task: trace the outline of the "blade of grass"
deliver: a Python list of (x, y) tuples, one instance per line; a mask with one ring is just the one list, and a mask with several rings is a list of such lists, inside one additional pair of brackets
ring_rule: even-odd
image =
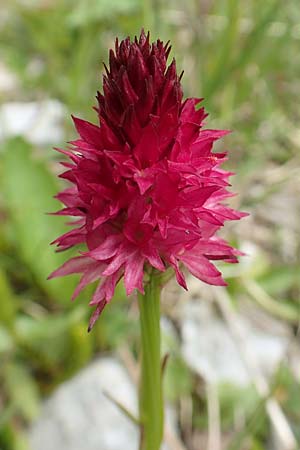
[(207, 78), (204, 83), (204, 95), (209, 98), (216, 88), (221, 85), (224, 78), (229, 68), (233, 52), (236, 46), (239, 21), (239, 0), (227, 0), (226, 17), (228, 21), (217, 45), (219, 49), (218, 55), (216, 57), (212, 73), (208, 74)]
[(230, 55), (238, 44), (238, 26), (239, 18), (237, 14), (237, 6), (233, 0), (231, 0), (229, 4), (229, 15), (228, 26), (222, 35), (225, 43), (221, 43), (223, 49), (218, 59), (215, 69), (210, 81), (208, 81), (204, 91), (206, 97), (208, 98), (216, 92), (233, 74), (238, 71), (240, 72), (249, 62), (261, 43), (263, 38), (270, 23), (275, 20), (280, 3), (278, 0), (273, 1), (272, 3), (262, 15), (260, 20), (253, 19), (253, 23), (256, 23), (254, 27), (245, 40), (237, 56), (233, 61), (230, 59)]

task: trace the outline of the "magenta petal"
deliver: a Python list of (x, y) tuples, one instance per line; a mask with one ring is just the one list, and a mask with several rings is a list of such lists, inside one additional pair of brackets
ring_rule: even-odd
[[(60, 248), (61, 246), (65, 247), (69, 247), (80, 243), (84, 241), (85, 239), (86, 232), (81, 226), (80, 228), (76, 228), (68, 232), (61, 236), (51, 243), (52, 244), (57, 244)], [(75, 222), (74, 225), (76, 225)]]
[(91, 123), (76, 117), (72, 116), (75, 126), (80, 136), (90, 144), (97, 146), (101, 143), (101, 135), (100, 128), (97, 126)]
[(129, 295), (133, 292), (134, 289), (138, 289), (142, 293), (144, 293), (143, 282), (143, 274), (144, 258), (137, 254), (134, 254), (127, 260), (125, 265), (124, 282), (126, 290), (126, 294)]
[(157, 220), (157, 224), (162, 237), (165, 239), (167, 238), (168, 226), (169, 217), (167, 216), (166, 216), (162, 218), (158, 217)]
[(143, 256), (146, 258), (150, 265), (160, 271), (165, 271), (165, 266), (161, 258), (157, 249), (153, 246), (149, 247), (149, 249), (143, 251)]
[(138, 185), (140, 192), (141, 196), (142, 195), (152, 186), (154, 179), (153, 175), (151, 176), (150, 176), (146, 174), (141, 171), (141, 172), (135, 174), (134, 178)]
[(75, 257), (71, 259), (66, 262), (56, 270), (49, 275), (48, 279), (51, 279), (57, 277), (73, 274), (80, 273), (84, 271), (87, 267), (94, 264), (94, 260), (88, 257), (82, 256), (78, 256), (80, 257)]
[(119, 248), (119, 245), (122, 239), (121, 235), (112, 235), (107, 237), (105, 241), (96, 248), (88, 253), (89, 256), (97, 260), (105, 260), (114, 256), (117, 252)]
[(115, 257), (112, 260), (108, 265), (106, 269), (104, 270), (103, 275), (106, 276), (110, 276), (119, 270), (124, 264), (128, 257), (128, 255), (126, 255), (126, 253), (119, 250)]
[(107, 304), (105, 300), (102, 300), (97, 306), (90, 319), (88, 328), (88, 332), (90, 332), (103, 310), (106, 305)]
[[(224, 242), (220, 240), (206, 240), (208, 241), (203, 240), (198, 242), (193, 249), (193, 252), (196, 254), (200, 253), (201, 254), (208, 254), (216, 256), (222, 256), (225, 258), (229, 255), (237, 254), (234, 249)], [(238, 255), (240, 252), (237, 253)]]
[(218, 271), (214, 265), (208, 261), (208, 259), (203, 256), (194, 254), (190, 254), (186, 256), (184, 254), (179, 257), (180, 259), (191, 273), (198, 278), (203, 281), (209, 284), (222, 286), (226, 286), (226, 284), (222, 278), (222, 274)]
[(134, 149), (134, 154), (137, 159), (140, 163), (141, 167), (142, 168), (146, 167), (155, 163), (158, 159), (159, 154), (158, 137), (157, 131), (155, 129), (153, 121), (151, 121), (143, 130), (139, 142)]
[(98, 285), (90, 303), (91, 306), (95, 305), (99, 303), (104, 299), (107, 303), (112, 299), (116, 285), (118, 282), (122, 274), (122, 272), (117, 272), (113, 275), (102, 279)]
[(79, 283), (76, 288), (71, 298), (73, 300), (77, 297), (82, 290), (89, 284), (94, 282), (98, 279), (100, 279), (103, 269), (103, 264), (95, 263), (95, 265), (87, 269), (82, 276)]
[(174, 256), (171, 256), (169, 261), (170, 261), (171, 266), (173, 266), (178, 284), (184, 288), (184, 289), (188, 290), (186, 283), (185, 278), (182, 272), (180, 271), (178, 261)]

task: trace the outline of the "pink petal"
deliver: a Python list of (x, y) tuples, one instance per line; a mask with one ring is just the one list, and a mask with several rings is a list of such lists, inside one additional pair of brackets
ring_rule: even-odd
[(99, 317), (107, 303), (106, 302), (105, 300), (102, 300), (97, 306), (90, 319), (88, 328), (88, 332), (90, 332), (92, 329), (95, 323)]
[(151, 265), (155, 268), (160, 271), (165, 271), (165, 266), (157, 250), (154, 245), (148, 246), (150, 247), (146, 250), (143, 250), (143, 255)]
[(104, 242), (94, 249), (88, 253), (89, 256), (97, 260), (105, 260), (115, 256), (119, 248), (119, 245), (122, 240), (122, 238), (121, 234), (119, 235), (112, 235), (107, 237), (104, 241)]
[(186, 290), (188, 290), (186, 283), (185, 278), (183, 274), (180, 270), (179, 268), (178, 261), (175, 256), (172, 255), (169, 259), (169, 261), (172, 267), (174, 268), (176, 277), (178, 284), (184, 288)]
[(89, 266), (94, 264), (95, 262), (94, 260), (88, 257), (84, 256), (78, 256), (80, 257), (76, 257), (72, 258), (66, 262), (56, 270), (49, 275), (48, 279), (51, 279), (57, 277), (84, 272)]
[(99, 127), (89, 122), (76, 117), (72, 116), (75, 126), (80, 136), (88, 143), (97, 146), (102, 147), (101, 144), (101, 132)]
[(89, 304), (92, 306), (97, 304), (105, 300), (107, 304), (112, 298), (113, 297), (116, 285), (120, 279), (123, 273), (122, 271), (117, 272), (111, 276), (102, 279), (98, 285), (91, 300)]
[(126, 290), (126, 294), (129, 295), (132, 293), (134, 289), (138, 289), (142, 293), (144, 293), (143, 282), (143, 276), (144, 258), (142, 257), (137, 252), (131, 256), (126, 262), (125, 267), (124, 282)]
[(203, 256), (195, 254), (189, 254), (187, 255), (181, 255), (178, 257), (184, 264), (191, 273), (193, 275), (199, 279), (209, 284), (222, 286), (226, 286), (226, 284), (222, 278), (222, 274), (218, 271), (214, 265), (208, 261), (208, 259)]
[(123, 265), (127, 259), (128, 258), (128, 254), (121, 248), (120, 247), (117, 253), (112, 259), (103, 273), (104, 276), (110, 276), (119, 270)]
[(153, 119), (143, 130), (141, 134), (139, 142), (134, 149), (134, 155), (140, 163), (142, 169), (154, 163), (158, 160), (159, 152), (159, 144), (158, 135), (154, 125)]
[(104, 266), (103, 264), (95, 263), (94, 267), (92, 266), (88, 269), (85, 272), (81, 278), (79, 283), (76, 288), (71, 298), (73, 300), (77, 297), (82, 290), (89, 284), (93, 283), (94, 282), (98, 279), (100, 279)]

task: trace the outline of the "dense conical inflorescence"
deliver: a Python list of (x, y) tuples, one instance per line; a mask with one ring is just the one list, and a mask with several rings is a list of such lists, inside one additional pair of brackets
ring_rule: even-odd
[(67, 262), (53, 273), (51, 277), (77, 273), (83, 274), (73, 295), (74, 299), (86, 285), (98, 280), (98, 284), (90, 304), (96, 307), (90, 323), (90, 328), (114, 293), (116, 283), (123, 277), (127, 295), (131, 294), (135, 288), (143, 292), (144, 274), (151, 266), (158, 271), (164, 271), (169, 267), (174, 268), (178, 283), (186, 289), (186, 281), (181, 269), (183, 265), (196, 277), (209, 284), (223, 285), (222, 275), (211, 262), (219, 259), (237, 263), (237, 251), (215, 234), (226, 220), (240, 219), (244, 214), (233, 210), (223, 204), (223, 200), (232, 195), (226, 190), (230, 173), (218, 168), (225, 159), (226, 153), (212, 153), (213, 143), (228, 132), (221, 130), (202, 129), (205, 115), (204, 108), (196, 108), (202, 99), (189, 98), (183, 101), (180, 81), (174, 60), (167, 66), (170, 46), (159, 41), (151, 44), (143, 31), (133, 42), (128, 38), (119, 43), (116, 39), (115, 51), (110, 50), (109, 65), (103, 78), (103, 94), (97, 93), (99, 125), (73, 117), (79, 138), (71, 143), (71, 149), (60, 151), (69, 157), (70, 161), (62, 163), (67, 169), (61, 176), (73, 185), (56, 196), (66, 206), (57, 214), (77, 217), (73, 229), (54, 241), (62, 250), (85, 242), (87, 250)]

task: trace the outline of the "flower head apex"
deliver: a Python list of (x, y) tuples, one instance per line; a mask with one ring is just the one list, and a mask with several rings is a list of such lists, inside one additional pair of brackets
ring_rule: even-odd
[(148, 36), (142, 31), (140, 37), (131, 41), (129, 37), (120, 42), (116, 39), (114, 51), (110, 50), (108, 67), (103, 76), (103, 92), (97, 95), (98, 125), (93, 124), (78, 118), (73, 118), (79, 138), (71, 143), (71, 148), (60, 151), (68, 156), (70, 161), (62, 163), (66, 170), (61, 177), (71, 183), (71, 187), (58, 194), (56, 198), (66, 206), (55, 214), (77, 217), (73, 229), (54, 241), (61, 251), (81, 243), (86, 245), (86, 251), (68, 261), (49, 277), (80, 273), (81, 279), (73, 295), (74, 299), (87, 284), (98, 281), (98, 285), (89, 305), (96, 306), (90, 322), (90, 329), (105, 306), (113, 296), (116, 284), (123, 277), (128, 296), (136, 289), (143, 293), (144, 273), (151, 267), (162, 272), (170, 267), (174, 269), (178, 283), (187, 289), (182, 267), (204, 282), (215, 285), (225, 285), (221, 274), (213, 264), (216, 259), (236, 263), (238, 252), (215, 234), (226, 220), (239, 220), (244, 214), (231, 209), (221, 202), (232, 195), (227, 190), (229, 173), (219, 168), (226, 157), (226, 153), (212, 153), (213, 143), (229, 132), (222, 130), (203, 129), (203, 120), (207, 115), (203, 108), (196, 108), (202, 99), (189, 98), (183, 101), (180, 78), (177, 74), (175, 60), (167, 64), (171, 46), (158, 40), (151, 44)]

